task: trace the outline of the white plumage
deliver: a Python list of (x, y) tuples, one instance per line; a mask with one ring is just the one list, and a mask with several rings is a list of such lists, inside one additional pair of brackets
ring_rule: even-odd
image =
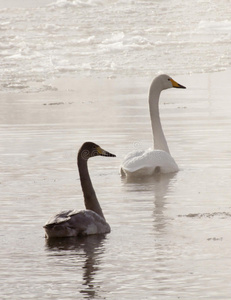
[(134, 151), (130, 153), (124, 158), (124, 161), (120, 171), (125, 174), (122, 175), (131, 176), (140, 176), (140, 177), (153, 175), (155, 172), (168, 173), (177, 172), (179, 169), (176, 163), (169, 153), (161, 150), (155, 150), (150, 149), (146, 150), (140, 150)]
[(167, 75), (161, 75), (154, 79), (151, 85), (149, 93), (149, 105), (151, 121), (154, 143), (154, 149), (142, 150), (137, 150), (130, 153), (125, 157), (123, 162), (121, 166), (121, 174), (128, 177), (135, 177), (152, 176), (155, 172), (162, 173), (168, 173), (177, 172), (179, 169), (175, 161), (171, 155), (164, 134), (161, 124), (159, 112), (159, 99), (161, 91), (172, 87), (179, 88), (185, 88), (185, 87), (175, 82), (172, 78)]

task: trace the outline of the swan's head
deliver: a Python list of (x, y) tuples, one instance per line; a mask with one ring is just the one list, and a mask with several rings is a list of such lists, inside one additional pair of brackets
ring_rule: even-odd
[(114, 157), (117, 155), (112, 154), (109, 152), (103, 149), (98, 145), (92, 142), (85, 142), (81, 147), (78, 154), (82, 159), (87, 160), (91, 157), (98, 156), (103, 156)]
[(153, 87), (154, 85), (155, 89), (159, 88), (160, 90), (164, 90), (170, 88), (181, 88), (185, 89), (187, 87), (185, 87), (182, 85), (181, 85), (175, 81), (169, 76), (165, 74), (162, 74), (155, 78), (153, 82)]

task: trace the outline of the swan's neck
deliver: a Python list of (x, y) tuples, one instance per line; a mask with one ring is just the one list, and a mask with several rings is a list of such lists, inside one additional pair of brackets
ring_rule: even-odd
[(160, 119), (159, 110), (159, 99), (161, 91), (162, 90), (159, 90), (155, 87), (151, 86), (150, 92), (149, 95), (149, 104), (151, 121), (153, 134), (154, 144), (154, 149), (157, 149), (162, 150), (170, 154), (166, 139), (163, 131)]
[(87, 163), (87, 160), (81, 157), (81, 153), (79, 153), (77, 160), (78, 167), (80, 176), (80, 180), (84, 197), (84, 200), (86, 209), (92, 210), (93, 211), (105, 219), (101, 208), (97, 198), (89, 175)]

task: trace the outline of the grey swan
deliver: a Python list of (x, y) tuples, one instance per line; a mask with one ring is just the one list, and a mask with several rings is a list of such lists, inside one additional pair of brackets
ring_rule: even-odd
[(85, 142), (81, 147), (78, 153), (77, 158), (77, 162), (80, 178), (84, 199), (86, 210), (79, 211), (77, 210), (71, 210), (63, 211), (59, 213), (54, 216), (43, 226), (45, 230), (45, 234), (46, 238), (55, 238), (72, 237), (85, 236), (95, 234), (105, 234), (111, 231), (109, 224), (107, 223), (101, 208), (95, 192), (89, 175), (87, 163), (89, 158), (96, 156), (100, 156), (115, 157), (115, 155), (108, 152), (104, 150), (96, 144), (91, 142)]

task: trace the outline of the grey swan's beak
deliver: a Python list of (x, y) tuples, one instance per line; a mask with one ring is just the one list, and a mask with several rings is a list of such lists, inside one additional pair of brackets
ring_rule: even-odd
[(111, 157), (115, 157), (117, 156), (105, 150), (100, 147), (97, 147), (97, 149), (98, 155), (103, 156)]

